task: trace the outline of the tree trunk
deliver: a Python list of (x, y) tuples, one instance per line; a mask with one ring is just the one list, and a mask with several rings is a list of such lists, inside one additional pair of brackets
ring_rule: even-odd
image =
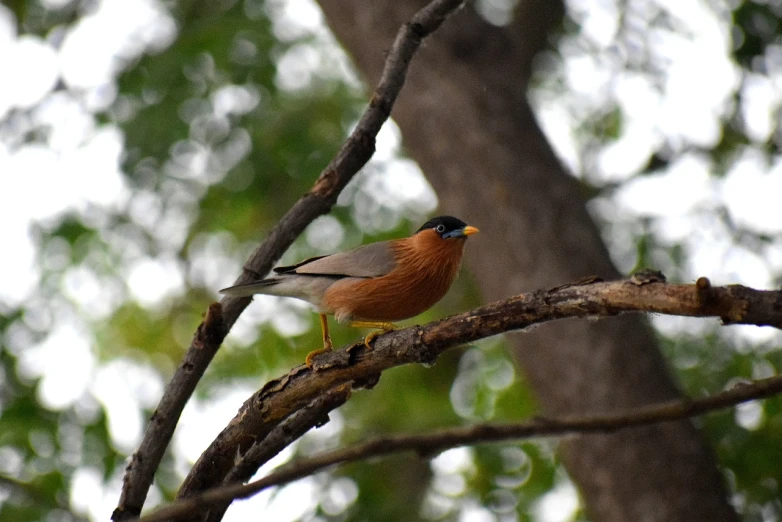
[[(550, 29), (561, 22), (564, 8), (560, 2), (521, 0), (512, 23), (502, 28), (489, 25), (468, 4), (427, 41), (414, 60), (405, 87), (392, 115), (401, 128), (407, 152), (419, 163), (440, 198), (441, 212), (455, 215), (482, 229), (467, 251), (467, 261), (487, 301), (534, 289), (543, 289), (593, 275), (614, 279), (618, 274), (585, 207), (577, 182), (566, 173), (541, 131), (525, 96), (534, 54), (545, 46)], [(688, 420), (629, 430), (610, 435), (590, 435), (571, 438), (561, 447), (565, 465), (582, 493), (590, 518), (602, 521), (700, 521), (737, 520), (710, 448)], [(641, 317), (619, 317), (592, 323), (581, 320), (564, 321), (511, 337), (514, 355), (536, 394), (545, 415), (600, 413), (673, 398), (679, 394), (648, 327)], [(372, 85), (379, 79), (384, 55), (397, 31), (426, 0), (319, 0), (330, 26)]]

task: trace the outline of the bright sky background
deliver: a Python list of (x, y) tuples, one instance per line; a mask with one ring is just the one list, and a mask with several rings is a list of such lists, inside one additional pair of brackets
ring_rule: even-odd
[[(113, 125), (98, 125), (91, 114), (113, 103), (117, 90), (113, 79), (126, 60), (149, 49), (164, 48), (175, 36), (174, 22), (157, 0), (101, 0), (92, 14), (55, 39), (16, 35), (12, 13), (0, 5), (0, 119), (14, 109), (33, 108), (30, 121), (17, 121), (18, 135), (0, 135), (0, 239), (6, 247), (0, 279), (0, 313), (33, 298), (40, 277), (30, 230), (34, 223), (44, 225), (66, 212), (76, 212), (89, 223), (96, 207), (126, 209), (131, 195), (118, 168), (123, 151), (123, 133)], [(564, 161), (576, 172), (581, 172), (573, 111), (589, 102), (599, 105), (604, 97), (617, 98), (629, 117), (618, 140), (601, 153), (592, 180), (623, 181), (630, 178), (663, 139), (711, 147), (719, 138), (718, 118), (741, 79), (739, 70), (729, 60), (727, 30), (703, 1), (668, 1), (691, 37), (659, 33), (655, 52), (668, 59), (663, 96), (638, 74), (614, 75), (615, 5), (605, 0), (572, 0), (570, 8), (582, 25), (582, 34), (564, 43), (566, 94), (532, 93), (542, 124)], [(125, 297), (151, 307), (182, 291), (188, 277), (172, 258), (129, 257), (127, 288), (109, 285), (85, 268), (74, 268), (65, 279), (62, 304), (55, 303), (55, 315), (29, 318), (43, 331), (52, 331), (43, 343), (30, 347), (22, 336), (9, 344), (20, 353), (24, 375), (41, 377), (39, 396), (53, 410), (78, 404), (87, 416), (101, 403), (108, 408), (113, 443), (128, 454), (136, 448), (144, 427), (141, 408), (155, 406), (163, 388), (153, 369), (119, 359), (105, 365), (97, 364), (89, 321), (108, 316)], [(748, 151), (722, 179), (710, 175), (706, 158), (695, 151), (684, 155), (664, 172), (627, 181), (612, 200), (596, 201), (592, 210), (606, 221), (626, 221), (638, 216), (655, 217), (654, 229), (664, 241), (685, 241), (689, 252), (689, 275), (710, 277), (715, 284), (741, 283), (760, 288), (770, 288), (773, 273), (782, 271), (782, 245), (779, 241), (761, 253), (738, 247), (713, 211), (723, 202), (737, 224), (778, 237), (782, 230), (782, 163), (778, 159), (768, 168), (758, 156)], [(280, 39), (314, 34), (319, 47), (300, 44), (279, 59), (279, 85), (292, 90), (304, 88), (325, 57), (343, 65), (335, 70), (355, 81), (312, 0), (275, 0), (269, 11)], [(173, 445), (178, 467), (184, 472), (253, 390), (233, 387), (208, 404), (193, 398), (186, 409)], [(294, 483), (272, 498), (268, 492), (230, 508), (226, 520), (253, 520), (262, 509), (268, 520), (294, 520), (313, 508), (300, 500), (317, 494), (315, 478)], [(782, 100), (779, 75), (749, 77), (741, 94), (747, 101), (744, 117), (750, 137), (763, 142), (775, 128), (771, 110)], [(86, 468), (76, 474), (71, 497), (74, 509), (105, 521), (117, 503), (121, 475), (105, 486), (97, 470)], [(379, 177), (364, 180), (374, 189), (430, 213), (437, 201), (415, 164), (401, 159), (395, 162), (395, 183)], [(448, 495), (461, 492), (458, 477), (470, 467), (469, 449), (449, 451), (433, 461), (436, 494), (430, 499), (432, 513), (447, 509)], [(577, 506), (574, 488), (564, 477), (559, 486), (539, 503), (537, 514), (540, 521), (568, 520)], [(200, 275), (216, 290), (227, 282), (221, 274), (239, 272), (236, 261), (219, 258), (219, 248), (207, 249)], [(258, 301), (237, 325), (234, 335), (246, 343), (255, 333), (255, 323), (270, 317), (275, 301)], [(326, 216), (307, 237), (325, 251), (340, 244), (342, 229)], [(400, 134), (392, 123), (380, 135), (377, 158), (387, 162), (399, 155)], [(326, 494), (336, 514), (355, 499), (355, 485), (338, 481)], [(226, 90), (215, 106), (252, 108), (252, 95), (240, 90)], [(45, 144), (19, 144), (25, 129), (48, 122), (52, 130)], [(655, 318), (656, 325), (668, 332), (702, 327), (702, 323), (675, 318)], [(617, 228), (605, 236), (615, 253), (634, 245), (625, 229)], [(509, 3), (485, 0), (479, 4), (488, 18), (501, 23)], [(769, 340), (774, 334), (770, 329), (732, 328), (738, 338), (756, 341)], [(331, 423), (310, 435), (325, 441), (342, 423), (337, 412)], [(477, 504), (464, 511), (463, 520), (492, 520)], [(294, 333), (300, 327), (292, 314), (274, 326)], [(63, 263), (56, 250), (43, 254), (48, 263)], [(51, 92), (57, 80), (65, 82), (70, 90)], [(746, 424), (757, 422), (751, 411), (742, 409)], [(580, 50), (575, 40), (591, 42), (592, 51)], [(154, 490), (149, 500), (160, 499)], [(53, 7), (63, 2), (48, 0)]]

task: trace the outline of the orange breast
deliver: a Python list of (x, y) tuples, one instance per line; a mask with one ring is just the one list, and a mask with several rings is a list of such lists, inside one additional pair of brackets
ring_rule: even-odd
[(326, 291), (322, 304), (324, 309), (334, 314), (338, 321), (363, 320), (392, 322), (413, 317), (430, 308), (444, 296), (456, 277), (461, 260), (465, 241), (461, 239), (442, 240), (434, 231), (426, 230), (406, 239), (395, 242), (393, 246), (398, 267), (385, 276), (369, 279), (345, 279), (334, 284)]

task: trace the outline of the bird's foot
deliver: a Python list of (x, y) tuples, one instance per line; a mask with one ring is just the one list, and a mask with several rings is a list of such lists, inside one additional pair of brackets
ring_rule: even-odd
[(326, 338), (328, 339), (324, 339), (324, 348), (312, 351), (306, 356), (305, 361), (306, 366), (311, 369), (313, 368), (313, 362), (314, 358), (324, 353), (332, 351), (333, 347), (330, 338)]
[(368, 349), (372, 349), (371, 343), (381, 334), (395, 330), (396, 326), (392, 323), (388, 322), (366, 321), (355, 321), (350, 323), (350, 326), (360, 328), (372, 328), (379, 329), (368, 334), (364, 340), (364, 346)]
[(384, 331), (376, 330), (377, 331), (370, 332), (364, 339), (364, 343), (363, 343), (366, 348), (371, 350), (372, 349), (371, 344), (381, 333), (385, 333)]

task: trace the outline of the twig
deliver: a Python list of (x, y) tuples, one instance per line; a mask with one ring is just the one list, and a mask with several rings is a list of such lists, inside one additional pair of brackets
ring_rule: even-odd
[[(265, 240), (252, 254), (246, 263), (242, 274), (234, 284), (240, 284), (266, 274), (299, 234), (317, 217), (328, 212), (335, 203), (340, 192), (374, 154), (377, 133), (388, 118), (394, 103), (404, 83), (409, 65), (422, 40), (437, 29), (465, 0), (434, 0), (414, 16), (410, 22), (402, 27), (386, 59), (384, 72), (369, 104), (356, 127), (337, 154), (322, 172), (311, 190), (295, 203), (271, 231)], [(112, 516), (113, 521), (125, 520), (139, 516), (158, 466), (170, 441), (183, 408), (231, 327), (249, 303), (251, 298), (235, 298), (225, 297), (220, 304), (211, 304), (204, 321), (199, 327), (183, 360), (166, 388), (159, 404), (151, 418), (143, 439), (127, 467), (119, 503)]]
[(626, 312), (649, 312), (678, 315), (722, 318), (724, 323), (734, 323), (782, 326), (782, 291), (760, 291), (741, 286), (712, 287), (707, 278), (701, 278), (695, 285), (668, 285), (660, 273), (634, 275), (630, 280), (604, 282), (594, 278), (544, 291), (520, 295), (431, 323), (395, 331), (378, 337), (371, 351), (367, 351), (362, 343), (316, 357), (313, 371), (305, 366), (296, 367), (287, 374), (269, 382), (245, 402), (235, 417), (201, 456), (189, 473), (190, 484), (202, 484), (201, 491), (215, 487), (232, 466), (234, 454), (243, 453), (251, 445), (258, 442), (288, 415), (334, 387), (349, 383), (355, 388), (374, 384), (385, 369), (411, 363), (431, 364), (447, 349), (494, 335), (558, 319), (572, 317), (604, 317)]
[[(281, 451), (303, 435), (314, 425), (319, 427), (326, 424), (329, 420), (328, 413), (345, 403), (351, 395), (351, 386), (346, 384), (332, 390), (319, 397), (309, 405), (288, 417), (269, 434), (262, 442), (252, 446), (233, 468), (223, 481), (223, 486), (247, 482), (260, 467)], [(219, 522), (230, 505), (230, 500), (212, 506), (205, 518), (206, 522)]]
[(225, 487), (209, 491), (199, 496), (181, 500), (142, 518), (139, 522), (154, 522), (187, 516), (212, 505), (232, 499), (246, 498), (270, 487), (284, 484), (308, 476), (333, 465), (397, 453), (412, 451), (428, 458), (450, 448), (499, 441), (576, 433), (608, 432), (624, 428), (694, 417), (752, 400), (759, 399), (782, 393), (782, 376), (774, 377), (739, 385), (729, 390), (699, 399), (682, 399), (633, 409), (612, 414), (554, 419), (541, 418), (526, 422), (511, 424), (483, 424), (447, 429), (424, 435), (405, 435), (385, 437), (293, 462), (259, 480), (246, 485)]

